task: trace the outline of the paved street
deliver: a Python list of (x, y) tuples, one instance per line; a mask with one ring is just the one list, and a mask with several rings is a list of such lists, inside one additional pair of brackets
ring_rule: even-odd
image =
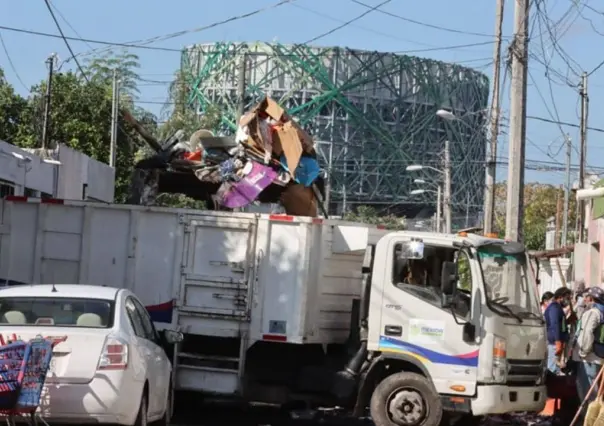
[[(303, 416), (284, 417), (279, 415), (278, 410), (262, 408), (255, 408), (247, 410), (222, 407), (207, 407), (202, 408), (202, 415), (189, 410), (183, 410), (175, 415), (174, 426), (213, 426), (217, 425), (224, 426), (317, 426), (374, 426), (370, 420), (353, 421), (347, 418), (330, 416), (322, 416), (318, 418), (310, 419)], [(550, 418), (542, 418), (532, 415), (519, 414), (494, 417), (485, 420), (481, 426), (551, 426)]]

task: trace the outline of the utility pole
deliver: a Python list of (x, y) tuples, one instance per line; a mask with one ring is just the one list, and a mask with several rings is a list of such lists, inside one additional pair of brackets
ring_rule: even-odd
[(245, 111), (245, 100), (246, 78), (246, 72), (247, 54), (243, 53), (240, 59), (238, 71), (238, 87), (237, 91), (238, 103), (238, 110), (239, 116), (237, 119), (237, 123), (240, 117), (244, 115)]
[(570, 137), (566, 135), (566, 179), (564, 191), (564, 203), (563, 218), (562, 233), (561, 244), (564, 248), (567, 244), (568, 238), (569, 206), (570, 199), (571, 179), (571, 166), (572, 144)]
[[(579, 180), (579, 190), (584, 188), (585, 175), (587, 136), (588, 111), (589, 99), (587, 89), (587, 73), (583, 72), (580, 86), (581, 108), (580, 137), (580, 157)], [(583, 242), (585, 205), (584, 200), (579, 200), (578, 205), (577, 230), (578, 242)]]
[(436, 221), (435, 232), (439, 233), (441, 229), (441, 219), (442, 213), (441, 215), (442, 197), (442, 191), (440, 183), (437, 188), (437, 200), (436, 217)]
[(332, 197), (331, 199), (332, 185), (333, 161), (333, 139), (327, 143), (329, 143), (327, 163), (327, 167), (325, 179), (325, 205), (328, 212), (331, 212), (330, 208)]
[(557, 191), (557, 197), (555, 223), (555, 231), (554, 244), (554, 248), (560, 248), (560, 236), (561, 222), (562, 200), (561, 194), (563, 189), (561, 185), (560, 190), (561, 191)]
[(120, 87), (119, 89), (118, 71), (116, 68), (113, 73), (112, 103), (111, 135), (110, 150), (109, 167), (115, 167), (116, 163), (117, 143), (118, 128), (119, 108), (119, 95)]
[(484, 211), (484, 231), (485, 235), (493, 233), (495, 198), (496, 169), (497, 161), (497, 146), (499, 130), (500, 90), (501, 51), (502, 39), (502, 28), (504, 12), (504, 0), (497, 0), (496, 13), (496, 22), (495, 31), (496, 41), (494, 51), (493, 95), (490, 114), (490, 139), (489, 158), (487, 163), (486, 184)]
[(48, 77), (46, 90), (45, 97), (45, 105), (43, 126), (42, 135), (42, 148), (46, 149), (48, 145), (48, 133), (50, 120), (51, 104), (51, 92), (55, 59), (57, 54), (53, 53), (47, 58), (46, 63), (48, 66)]
[(444, 159), (444, 188), (443, 207), (445, 218), (445, 232), (450, 234), (452, 230), (451, 215), (451, 173), (450, 150), (450, 144), (449, 140), (445, 140)]
[(514, 15), (514, 38), (511, 48), (511, 55), (512, 59), (511, 74), (509, 134), (509, 159), (506, 216), (506, 239), (519, 242), (523, 240), (522, 234), (523, 202), (526, 132), (526, 114), (528, 50), (529, 6), (529, 0), (516, 0)]
[(466, 229), (469, 228), (469, 220), (470, 202), (470, 196), (469, 192), (466, 192), (466, 208), (465, 223), (465, 227)]

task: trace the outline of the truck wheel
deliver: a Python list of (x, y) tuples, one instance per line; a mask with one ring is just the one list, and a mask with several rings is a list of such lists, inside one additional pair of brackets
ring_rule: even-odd
[(375, 389), (372, 396), (370, 406), (371, 416), (376, 426), (439, 426), (443, 415), (440, 397), (431, 384), (425, 377), (415, 373), (396, 373), (385, 378)]

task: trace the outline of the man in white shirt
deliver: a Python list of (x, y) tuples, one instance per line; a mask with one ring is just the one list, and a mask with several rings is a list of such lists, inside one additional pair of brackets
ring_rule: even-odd
[[(597, 351), (602, 354), (601, 350), (604, 342), (600, 342), (596, 335), (601, 326), (604, 321), (604, 290), (598, 287), (590, 287), (584, 294), (584, 299), (585, 309), (580, 319), (577, 331), (575, 344), (573, 350), (573, 360), (577, 362), (577, 389), (579, 400), (583, 400), (592, 384), (595, 380), (602, 365), (603, 359), (594, 353)], [(597, 392), (597, 384), (589, 400), (593, 400)]]

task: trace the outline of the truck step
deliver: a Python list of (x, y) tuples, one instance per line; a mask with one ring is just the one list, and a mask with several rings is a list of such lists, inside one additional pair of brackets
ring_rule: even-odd
[(198, 354), (179, 352), (177, 357), (184, 359), (214, 361), (234, 362), (238, 363), (240, 358), (234, 357), (215, 355), (208, 355)]
[(236, 357), (228, 356), (186, 353), (178, 353), (177, 365), (183, 368), (207, 371), (238, 372), (240, 365), (240, 359)]

